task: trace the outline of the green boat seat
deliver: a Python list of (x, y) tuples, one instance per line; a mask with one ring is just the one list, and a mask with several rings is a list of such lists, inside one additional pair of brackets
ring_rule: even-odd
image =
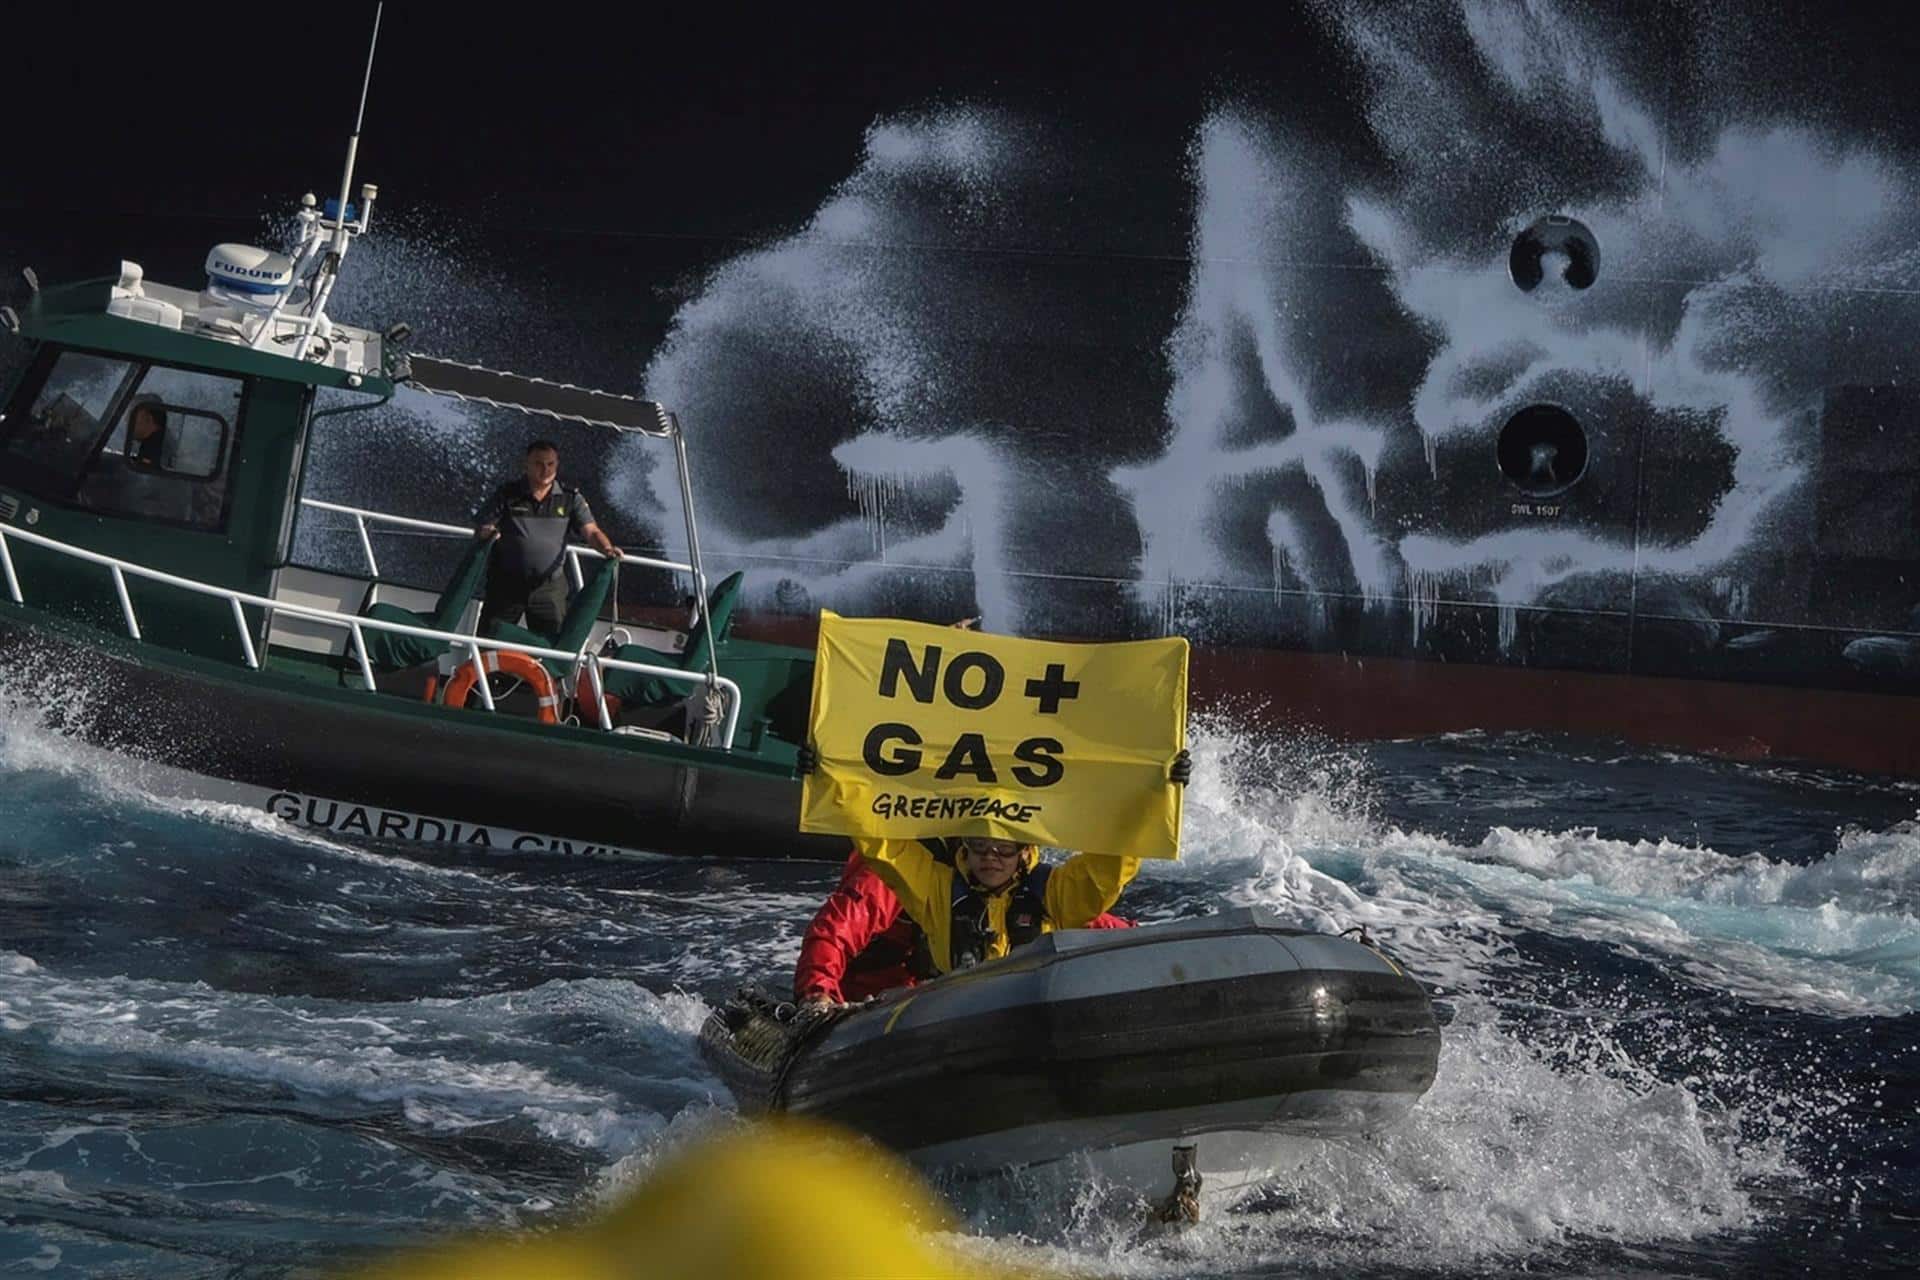
[[(613, 656), (622, 660), (682, 670), (706, 670), (710, 653), (728, 637), (743, 585), (744, 573), (736, 572), (723, 579), (710, 594), (707, 611), (688, 634), (686, 646), (679, 652), (664, 652), (636, 644), (621, 646)], [(629, 706), (658, 706), (687, 696), (695, 686), (627, 671), (605, 671), (606, 692)]]
[[(362, 617), (456, 633), (463, 614), (479, 590), (492, 549), (491, 541), (470, 540), (445, 588), (441, 592), (430, 615), (387, 603), (371, 603), (360, 610)], [(368, 658), (376, 673), (387, 673), (432, 661), (447, 649), (445, 642), (369, 628), (363, 629)], [(346, 657), (348, 663), (354, 662), (350, 645)]]
[[(611, 590), (617, 570), (617, 561), (603, 558), (586, 578), (581, 588), (572, 597), (559, 631), (550, 636), (514, 624), (494, 623), (486, 632), (487, 637), (518, 644), (578, 652), (586, 642)], [(554, 659), (543, 659), (544, 663), (555, 676), (563, 675), (572, 667), (570, 662)]]

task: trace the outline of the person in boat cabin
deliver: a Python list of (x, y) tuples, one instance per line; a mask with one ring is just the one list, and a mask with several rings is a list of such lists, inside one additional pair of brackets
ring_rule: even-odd
[(166, 418), (164, 409), (157, 400), (145, 399), (135, 402), (128, 413), (128, 436), (124, 451), (129, 464), (144, 469), (157, 470), (161, 467), (166, 439)]
[[(1138, 858), (1082, 852), (1055, 866), (1043, 862), (1036, 846), (979, 836), (924, 840), (857, 839), (839, 884), (817, 913), (803, 941), (795, 978), (795, 997), (806, 1004), (829, 1004), (862, 998), (1000, 956), (1055, 929), (1127, 927), (1127, 922), (1108, 914), (1141, 865)], [(1183, 786), (1191, 777), (1191, 757), (1183, 750), (1173, 762), (1169, 780)], [(817, 764), (810, 748), (802, 748), (797, 764), (804, 773)]]
[(497, 540), (489, 567), (478, 631), (484, 635), (495, 622), (519, 624), (524, 616), (529, 629), (550, 634), (559, 631), (566, 611), (569, 588), (564, 570), (566, 541), (569, 533), (617, 560), (623, 555), (596, 523), (590, 505), (580, 491), (558, 481), (559, 451), (553, 441), (535, 440), (526, 448), (523, 477), (500, 486), (475, 515), (476, 538)]
[[(190, 477), (184, 481), (177, 472), (166, 407), (154, 396), (140, 396), (129, 405), (124, 418), (125, 436), (118, 446), (125, 467), (95, 471), (80, 496), (83, 504), (125, 514), (176, 521), (193, 520), (196, 495)], [(110, 451), (103, 451), (102, 462)]]

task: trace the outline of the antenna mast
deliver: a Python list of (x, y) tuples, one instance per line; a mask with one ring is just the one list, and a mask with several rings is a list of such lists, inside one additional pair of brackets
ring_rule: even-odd
[[(357, 224), (350, 217), (349, 199), (384, 5), (384, 0), (377, 4), (355, 123), (349, 141), (339, 195), (332, 208), (331, 236), (325, 240), (325, 253), (321, 254), (321, 233), (327, 228), (326, 209), (316, 217), (312, 209), (313, 196), (306, 196), (300, 217), (308, 230), (295, 269), (296, 277), (304, 278), (309, 265), (318, 256), (318, 277), (309, 288), (304, 327), (294, 358), (305, 360), (315, 338), (328, 324), (324, 311), (352, 234), (364, 233), (370, 223), (371, 207), (377, 195), (377, 187), (370, 183), (364, 185)], [(272, 326), (263, 326), (262, 335)]]
[(348, 202), (371, 78), (384, 4), (382, 0), (376, 6), (375, 18), (355, 123), (350, 137), (338, 201), (333, 248), (337, 254), (344, 249), (347, 238), (347, 216)]

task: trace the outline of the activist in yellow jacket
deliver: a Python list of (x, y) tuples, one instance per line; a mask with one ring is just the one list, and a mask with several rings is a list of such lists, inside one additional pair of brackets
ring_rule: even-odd
[(932, 967), (941, 973), (1007, 954), (1012, 944), (1055, 929), (1081, 928), (1113, 906), (1140, 868), (1140, 858), (1079, 852), (1058, 866), (1042, 865), (1036, 847), (997, 840), (966, 838), (941, 841), (862, 839), (854, 844), (924, 934)]

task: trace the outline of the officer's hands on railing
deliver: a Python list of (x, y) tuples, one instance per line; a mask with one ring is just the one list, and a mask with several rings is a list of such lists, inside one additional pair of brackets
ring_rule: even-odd
[(1175, 757), (1170, 767), (1169, 776), (1171, 782), (1176, 785), (1185, 786), (1192, 778), (1192, 760), (1188, 750), (1182, 749)]
[(796, 754), (795, 767), (797, 773), (803, 775), (811, 774), (818, 766), (818, 756), (810, 744), (802, 744), (798, 749)]

